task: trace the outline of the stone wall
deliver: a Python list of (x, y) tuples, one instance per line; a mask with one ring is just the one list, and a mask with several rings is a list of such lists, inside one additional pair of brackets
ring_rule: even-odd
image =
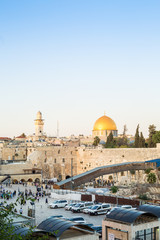
[(16, 161), (21, 160), (26, 160), (27, 158), (27, 148), (25, 147), (19, 147), (13, 146), (15, 147), (3, 147), (2, 150), (1, 159), (4, 160), (16, 160), (14, 161), (18, 160)]
[(119, 163), (130, 162), (140, 161), (144, 161), (153, 159), (160, 158), (160, 148), (119, 148), (109, 149), (99, 148), (101, 149), (95, 148), (96, 149), (90, 148), (78, 148), (77, 155), (77, 173), (79, 174), (97, 167)]
[[(153, 159), (160, 158), (160, 148), (125, 148), (105, 149), (97, 147), (97, 148), (74, 147), (58, 146), (44, 146), (46, 147), (28, 148), (27, 151), (28, 156), (27, 159), (26, 164), (17, 164), (1, 165), (0, 172), (4, 174), (21, 173), (23, 169), (35, 167), (42, 168), (43, 172), (43, 179), (58, 178), (59, 180), (67, 178), (65, 176), (71, 176), (71, 162), (73, 163), (72, 166), (73, 176), (87, 171), (97, 167), (119, 163), (127, 162), (144, 161)], [(9, 149), (3, 149), (3, 154), (8, 151), (6, 154), (6, 156), (13, 154), (12, 151), (15, 151), (15, 149)], [(23, 150), (25, 154), (25, 147), (18, 156), (23, 155)], [(122, 179), (125, 177), (120, 174), (118, 174)]]

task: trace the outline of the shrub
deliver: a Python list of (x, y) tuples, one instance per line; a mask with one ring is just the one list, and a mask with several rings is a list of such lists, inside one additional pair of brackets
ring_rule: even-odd
[(139, 197), (139, 199), (145, 200), (149, 200), (149, 199), (146, 194), (140, 194)]
[(149, 168), (145, 170), (145, 174), (149, 174), (151, 172), (152, 168)]
[(154, 183), (156, 182), (156, 177), (155, 173), (149, 173), (147, 179), (148, 182), (153, 184)]
[(109, 180), (112, 180), (113, 179), (112, 175), (109, 175)]
[(133, 176), (135, 174), (135, 170), (130, 170), (130, 172)]
[(118, 187), (116, 186), (112, 186), (111, 188), (111, 192), (114, 193), (116, 193), (118, 191)]

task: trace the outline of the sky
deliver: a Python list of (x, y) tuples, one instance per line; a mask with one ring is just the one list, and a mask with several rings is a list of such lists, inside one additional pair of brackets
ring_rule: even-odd
[(134, 134), (138, 124), (145, 137), (148, 137), (148, 125), (153, 124), (160, 130), (160, 52), (160, 1), (141, 0), (95, 0), (15, 0), (0, 0), (0, 7), (0, 111), (0, 137), (14, 137), (22, 133), (31, 134), (35, 132), (34, 121), (37, 111), (41, 111), (45, 120), (44, 131), (51, 136), (56, 135), (57, 129), (57, 120), (59, 124), (59, 132), (60, 136), (76, 135), (81, 134), (90, 135), (95, 121), (105, 113), (115, 121), (119, 133), (123, 132), (123, 126), (127, 124), (128, 134)]

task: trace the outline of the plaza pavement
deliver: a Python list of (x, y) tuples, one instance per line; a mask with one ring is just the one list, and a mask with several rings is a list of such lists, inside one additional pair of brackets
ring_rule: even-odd
[[(102, 225), (102, 221), (105, 217), (105, 215), (93, 216), (87, 215), (89, 214), (77, 213), (73, 213), (70, 211), (65, 211), (64, 208), (52, 209), (48, 208), (48, 205), (50, 203), (54, 201), (54, 199), (50, 198), (48, 198), (48, 204), (44, 203), (46, 202), (46, 197), (40, 197), (39, 201), (39, 203), (37, 199), (35, 202), (35, 209), (36, 221), (36, 225), (37, 225), (47, 218), (54, 215), (62, 215), (67, 218), (75, 217), (77, 216), (81, 216), (85, 219), (87, 223), (91, 223), (94, 225)], [(25, 189), (32, 189), (30, 190), (34, 193), (36, 193), (36, 187), (34, 186), (28, 186), (26, 187), (21, 184), (17, 185), (12, 185), (11, 187), (7, 186), (7, 188), (4, 184), (3, 188), (6, 190), (12, 191), (17, 190), (17, 196), (18, 194), (18, 189), (21, 191), (25, 191)], [(22, 206), (23, 211), (23, 215), (26, 215), (27, 217), (28, 212), (28, 208), (32, 208), (29, 199), (26, 204), (27, 205)], [(16, 201), (16, 197), (15, 197), (12, 199), (7, 200), (8, 203), (14, 202)], [(21, 206), (19, 203), (17, 207), (16, 206), (17, 212), (18, 214), (21, 207)], [(2, 199), (0, 199), (0, 202), (5, 201)], [(47, 190), (48, 193), (51, 190)], [(64, 194), (64, 198), (65, 200), (65, 196)]]

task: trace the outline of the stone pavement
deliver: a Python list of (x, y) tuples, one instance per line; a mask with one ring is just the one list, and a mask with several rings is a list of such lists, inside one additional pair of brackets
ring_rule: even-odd
[[(46, 197), (41, 197), (38, 203), (38, 200), (35, 201), (35, 209), (36, 221), (36, 225), (37, 225), (50, 216), (57, 215), (63, 215), (63, 216), (68, 218), (71, 217), (81, 216), (85, 219), (87, 223), (91, 223), (95, 225), (102, 225), (102, 221), (105, 217), (105, 215), (93, 216), (87, 215), (89, 214), (77, 213), (73, 213), (70, 211), (65, 211), (64, 208), (52, 209), (48, 208), (48, 204), (45, 203), (46, 199)], [(28, 186), (26, 187), (21, 184), (17, 185), (12, 185), (12, 187), (4, 186), (4, 189), (7, 190), (12, 191), (17, 190), (18, 193), (18, 189), (21, 191), (25, 191), (25, 189), (32, 189), (30, 190), (34, 193), (36, 193), (36, 187), (34, 186)], [(29, 199), (26, 204), (23, 206), (22, 207), (24, 216), (25, 214), (26, 216), (28, 212), (28, 208), (32, 208)], [(6, 201), (9, 203), (14, 202), (16, 201), (16, 197), (14, 198)], [(18, 206), (16, 207), (18, 214), (21, 207), (21, 206), (19, 203)], [(48, 198), (48, 203), (50, 203), (54, 201), (54, 199)], [(4, 201), (2, 200), (4, 199), (0, 199), (0, 202)], [(47, 190), (48, 192), (51, 190)], [(64, 198), (65, 200), (65, 196), (64, 194)]]

